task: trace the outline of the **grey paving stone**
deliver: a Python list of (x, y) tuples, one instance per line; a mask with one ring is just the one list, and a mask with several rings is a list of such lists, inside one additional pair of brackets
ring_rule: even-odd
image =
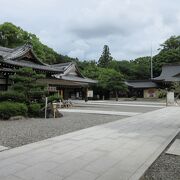
[(77, 149), (76, 150), (67, 152), (68, 153), (62, 154), (58, 154), (54, 157), (50, 158), (49, 160), (56, 162), (60, 164), (65, 163), (76, 158), (78, 158), (84, 154), (84, 152)]
[(112, 156), (105, 156), (107, 157), (103, 157), (95, 161), (94, 161), (85, 167), (84, 170), (86, 170), (93, 173), (100, 174), (101, 174), (110, 168), (114, 165), (119, 161), (119, 159), (111, 157)]
[(78, 159), (74, 159), (65, 163), (61, 164), (54, 169), (50, 170), (51, 173), (52, 171), (52, 173), (60, 176), (64, 178), (71, 175), (72, 174), (78, 171), (82, 168), (88, 164), (88, 162), (83, 160)]
[(48, 171), (53, 169), (58, 166), (58, 163), (51, 161), (43, 161), (39, 163), (38, 163), (33, 166), (34, 169), (37, 169), (41, 171)]
[(24, 180), (22, 178), (11, 175), (4, 177), (0, 176), (0, 180)]
[(35, 155), (30, 156), (32, 155), (30, 155), (24, 159), (20, 161), (20, 163), (30, 166), (32, 166), (40, 162), (45, 161), (53, 157), (56, 157), (56, 154), (48, 152), (42, 152), (44, 153), (39, 153)]
[(82, 155), (78, 157), (78, 158), (89, 162), (94, 161), (97, 159), (101, 158), (103, 156), (107, 155), (107, 152), (103, 151), (93, 150), (93, 151), (85, 153)]
[(0, 169), (7, 166), (12, 164), (17, 163), (26, 158), (27, 156), (23, 154), (19, 155), (18, 155), (14, 157), (10, 157), (2, 160), (0, 160)]
[(44, 171), (38, 168), (30, 167), (24, 170), (14, 174), (16, 176), (23, 179), (24, 180), (62, 180), (62, 177), (58, 175), (53, 174), (47, 171)]
[(166, 153), (175, 155), (179, 155), (180, 157), (180, 139), (176, 139), (170, 147), (166, 152)]
[(115, 158), (119, 160), (120, 161), (123, 159), (128, 158), (129, 154), (131, 154), (135, 151), (133, 150), (121, 148), (116, 150), (115, 150), (109, 153), (109, 157)]
[(7, 176), (15, 173), (21, 170), (23, 170), (28, 166), (22, 165), (24, 164), (13, 163), (13, 164), (6, 166), (4, 166), (4, 167), (0, 169), (0, 177), (3, 176), (1, 177), (6, 176)]
[(99, 114), (112, 115), (116, 115), (121, 116), (119, 115), (124, 116), (134, 116), (140, 114), (142, 113), (132, 112), (127, 112), (115, 111), (111, 111), (105, 110), (107, 111), (97, 110), (91, 110), (85, 109), (87, 110), (77, 109), (61, 109), (60, 112), (64, 112), (77, 113), (93, 114)]
[(64, 179), (65, 180), (95, 180), (98, 176), (99, 175), (95, 174), (85, 171), (79, 170), (81, 171), (79, 171)]
[(63, 146), (63, 145), (59, 147), (57, 147), (52, 150), (51, 151), (51, 152), (61, 154), (65, 153), (69, 151), (74, 150), (79, 147), (78, 146), (77, 144), (70, 144)]
[(130, 176), (130, 173), (127, 171), (123, 171), (117, 168), (113, 168), (108, 171), (104, 173), (98, 178), (95, 180), (128, 180)]

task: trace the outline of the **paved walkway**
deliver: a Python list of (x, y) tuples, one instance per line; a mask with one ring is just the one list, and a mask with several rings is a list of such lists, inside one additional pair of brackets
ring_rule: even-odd
[(111, 115), (126, 116), (134, 116), (140, 114), (142, 113), (133, 112), (129, 112), (113, 111), (109, 111), (105, 110), (107, 111), (93, 110), (88, 110), (90, 109), (84, 110), (82, 108), (80, 109), (59, 109), (60, 112), (67, 112), (78, 113), (93, 114), (98, 114)]
[(135, 180), (139, 178), (150, 165), (159, 155), (176, 135), (180, 127), (180, 107), (169, 107), (128, 118), (114, 122), (86, 129), (60, 136), (6, 151), (0, 152), (0, 179), (3, 180), (71, 180), (127, 180), (125, 179)]
[(82, 101), (73, 101), (74, 104), (79, 104), (90, 105), (94, 105), (109, 106), (109, 105), (112, 106), (125, 106), (129, 107), (127, 106), (132, 107), (155, 107), (159, 108), (161, 107), (165, 107), (166, 105), (165, 103), (149, 102), (144, 102), (134, 101), (130, 102), (132, 101), (125, 102), (113, 101), (90, 101), (86, 102)]

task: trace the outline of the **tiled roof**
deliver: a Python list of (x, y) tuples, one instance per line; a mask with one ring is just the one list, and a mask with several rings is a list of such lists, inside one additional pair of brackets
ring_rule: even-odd
[(164, 65), (162, 68), (162, 71), (160, 76), (153, 79), (153, 80), (158, 81), (172, 82), (172, 81), (176, 82), (174, 81), (180, 81), (180, 75), (179, 77), (180, 71), (180, 64), (166, 64), (168, 65)]
[(91, 83), (93, 84), (98, 83), (96, 82), (98, 81), (87, 78), (85, 78), (73, 76), (66, 75), (68, 76), (61, 76), (61, 79), (71, 81), (82, 82)]
[(4, 57), (3, 58), (11, 54), (13, 50), (13, 49), (2, 47), (0, 45), (0, 56)]
[(42, 65), (30, 63), (27, 61), (20, 61), (6, 60), (5, 62), (1, 60), (0, 61), (1, 62), (11, 65), (23, 67), (29, 67), (34, 69), (48, 71), (52, 71), (54, 73), (63, 73), (63, 71), (56, 68), (52, 68), (51, 66), (47, 65)]
[(51, 67), (62, 71), (65, 71), (74, 63), (70, 62), (68, 63), (63, 63), (50, 65)]
[[(23, 46), (13, 49), (8, 48), (0, 47), (0, 63), (4, 65), (2, 66), (8, 67), (10, 67), (6, 65), (11, 65), (21, 67), (30, 67), (37, 70), (47, 71), (55, 75), (52, 75), (58, 79), (59, 79), (84, 83), (97, 83), (97, 81), (83, 77), (83, 76), (79, 71), (75, 64), (73, 62), (57, 64), (49, 65), (44, 63), (40, 61), (33, 51), (32, 46), (27, 44), (23, 45)], [(25, 58), (28, 52), (30, 52), (33, 57), (33, 60), (31, 56), (31, 59)], [(72, 72), (73, 71), (76, 73), (73, 77)]]
[[(26, 44), (22, 46), (17, 48), (13, 49), (2, 47), (0, 47), (0, 56), (4, 57), (2, 58), (4, 59), (0, 59), (1, 62), (12, 65), (23, 67), (31, 67), (31, 68), (40, 70), (49, 71), (53, 72), (54, 74), (57, 73), (63, 73), (66, 68), (66, 64), (56, 66), (57, 65), (49, 65), (42, 62), (38, 59), (33, 51), (32, 46), (28, 44)], [(24, 57), (22, 56), (28, 52), (29, 50), (33, 55), (35, 59), (35, 62), (30, 61), (21, 59), (20, 57)]]
[(130, 87), (137, 88), (152, 88), (157, 87), (157, 84), (149, 80), (145, 80), (137, 81), (133, 80), (135, 81), (126, 81), (125, 84)]

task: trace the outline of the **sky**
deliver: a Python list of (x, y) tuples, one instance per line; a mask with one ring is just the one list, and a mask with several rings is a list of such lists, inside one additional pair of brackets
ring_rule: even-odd
[(116, 60), (129, 60), (144, 56), (149, 56), (151, 53), (151, 45), (153, 50), (153, 55), (158, 53), (157, 50), (164, 41), (173, 35), (180, 35), (180, 0), (28, 0), (14, 0), (10, 1), (4, 0), (0, 0), (0, 24), (6, 22), (11, 22), (29, 32), (36, 34), (42, 42), (55, 50), (59, 53), (73, 57), (77, 57), (81, 60), (98, 60), (105, 44), (109, 46), (111, 54)]

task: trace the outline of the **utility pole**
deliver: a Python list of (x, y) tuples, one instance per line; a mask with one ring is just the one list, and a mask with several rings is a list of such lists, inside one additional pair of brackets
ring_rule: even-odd
[(151, 68), (151, 79), (153, 79), (153, 64), (152, 51), (152, 43), (151, 46), (151, 55), (150, 62), (151, 66), (150, 64)]

